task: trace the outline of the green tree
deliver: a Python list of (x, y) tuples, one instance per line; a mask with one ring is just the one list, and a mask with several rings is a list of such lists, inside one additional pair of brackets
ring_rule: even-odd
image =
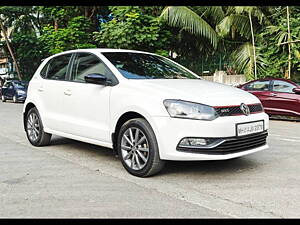
[[(258, 45), (261, 46), (261, 52), (264, 56), (266, 63), (266, 67), (263, 76), (283, 77), (287, 74), (288, 68), (288, 44), (281, 44), (288, 41), (288, 31), (287, 24), (286, 7), (280, 7), (274, 7), (272, 10), (272, 25), (267, 26), (263, 28), (262, 32), (258, 36)], [(291, 71), (291, 78), (299, 81), (300, 79), (299, 73), (300, 69), (300, 42), (296, 43), (291, 43), (291, 54), (292, 58), (291, 62), (292, 66)], [(300, 7), (293, 6), (295, 7), (290, 7), (290, 16), (291, 38), (293, 40), (300, 40), (300, 22), (298, 18), (300, 17)]]
[[(201, 37), (205, 37), (211, 44), (216, 49), (218, 41), (218, 36), (216, 32), (212, 26), (203, 18), (203, 16), (214, 9), (215, 15), (218, 16), (223, 13), (221, 7), (214, 7), (209, 9), (205, 8), (197, 8), (196, 10), (192, 8), (184, 6), (167, 6), (163, 11), (160, 16), (160, 18), (166, 21), (169, 25), (173, 27), (177, 27), (189, 32), (190, 33)], [(201, 16), (196, 12), (200, 9), (204, 9), (204, 12), (201, 10), (202, 14)]]
[(15, 50), (15, 55), (19, 62), (21, 74), (22, 74), (25, 80), (29, 80), (32, 76), (40, 64), (42, 59), (44, 58), (47, 53), (43, 51), (43, 47), (44, 43), (41, 42), (38, 38), (34, 32), (30, 33), (15, 33), (12, 37), (12, 41), (11, 43)]
[[(12, 41), (13, 35), (16, 33), (29, 33), (35, 31), (36, 27), (36, 21), (34, 15), (34, 9), (31, 7), (25, 6), (27, 7), (18, 7), (6, 6), (2, 6), (0, 9), (0, 30), (2, 30), (5, 39), (6, 47), (5, 49), (9, 54), (13, 60), (16, 67), (17, 74), (20, 80), (24, 79), (19, 65), (21, 61), (16, 55), (16, 48), (13, 46)], [(8, 37), (7, 28), (11, 31), (10, 37)]]
[(223, 19), (217, 26), (217, 30), (221, 37), (225, 38), (229, 36), (233, 39), (236, 39), (236, 32), (241, 36), (240, 40), (244, 40), (244, 43), (235, 50), (231, 54), (233, 62), (238, 70), (243, 72), (247, 75), (248, 79), (257, 78), (257, 70), (262, 71), (264, 67), (264, 61), (262, 56), (259, 52), (255, 45), (255, 36), (258, 30), (261, 29), (263, 24), (268, 21), (264, 13), (268, 11), (265, 7), (262, 11), (262, 7), (250, 6), (237, 6), (233, 7), (228, 7), (227, 14)]
[(87, 48), (94, 48), (97, 46), (91, 42), (93, 42), (91, 34), (91, 21), (87, 18), (83, 16), (78, 16), (69, 20), (67, 26), (64, 28), (59, 28), (56, 30), (52, 25), (48, 25), (43, 28), (43, 33), (39, 38), (42, 43), (43, 41), (43, 48), (49, 55), (59, 53), (63, 51), (74, 49)]
[(216, 6), (179, 6), (169, 6), (164, 8), (164, 11), (160, 14), (160, 19), (166, 22), (170, 27), (168, 28), (172, 33), (173, 39), (171, 51), (176, 52), (178, 56), (174, 60), (184, 65), (197, 73), (202, 73), (204, 68), (203, 64), (209, 71), (213, 72), (213, 65), (217, 61), (219, 62), (220, 57), (224, 58), (229, 43), (224, 43), (215, 30), (215, 26), (224, 18), (226, 7)]
[(75, 6), (38, 6), (37, 9), (39, 17), (38, 17), (41, 28), (41, 32), (42, 30), (43, 25), (48, 24), (49, 26), (52, 25), (54, 29), (54, 31), (58, 31), (58, 28), (64, 28), (68, 25), (68, 21), (73, 18), (80, 15), (80, 11), (79, 7)]
[(147, 14), (145, 8), (143, 13), (142, 7), (134, 6), (120, 6), (116, 7), (110, 7), (111, 12), (113, 16), (113, 19), (105, 23), (100, 24), (101, 28), (99, 32), (94, 32), (94, 38), (99, 47), (117, 48), (132, 49), (154, 52), (167, 56), (168, 54), (168, 46), (170, 42), (171, 35), (170, 31), (166, 30), (164, 25), (159, 21), (159, 19), (151, 15)]

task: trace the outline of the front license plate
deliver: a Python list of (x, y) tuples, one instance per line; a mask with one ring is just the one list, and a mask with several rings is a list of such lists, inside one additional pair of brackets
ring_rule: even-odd
[(263, 120), (261, 121), (250, 122), (237, 124), (236, 127), (237, 136), (240, 136), (247, 135), (264, 131), (264, 122)]

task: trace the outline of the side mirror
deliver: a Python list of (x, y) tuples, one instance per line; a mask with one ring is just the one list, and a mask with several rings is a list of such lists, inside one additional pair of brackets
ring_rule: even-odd
[(292, 91), (297, 94), (300, 94), (300, 88), (294, 88)]
[(84, 77), (85, 81), (88, 83), (98, 84), (103, 85), (107, 85), (107, 77), (104, 75), (96, 73), (92, 73), (94, 74), (89, 74)]

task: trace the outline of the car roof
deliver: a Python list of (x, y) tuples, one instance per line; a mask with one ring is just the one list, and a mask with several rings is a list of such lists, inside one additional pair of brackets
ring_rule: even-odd
[(276, 78), (270, 77), (266, 77), (264, 78), (253, 80), (252, 80), (244, 84), (243, 85), (243, 86), (249, 83), (251, 83), (257, 81), (261, 81), (272, 80), (276, 80), (285, 81), (291, 83), (295, 85), (300, 86), (299, 84), (291, 80), (283, 78)]
[(11, 80), (11, 82), (16, 83), (28, 83), (28, 81), (24, 81), (16, 80)]
[(288, 79), (280, 78), (266, 77), (264, 78), (262, 78), (253, 80), (251, 81), (255, 81), (268, 80), (281, 80), (285, 81)]
[(101, 53), (112, 52), (121, 52), (136, 53), (151, 54), (155, 54), (153, 53), (147, 52), (136, 50), (121, 49), (105, 48), (88, 48), (86, 49), (78, 49), (70, 50), (59, 53), (49, 56), (49, 57), (42, 60), (43, 62), (46, 59), (61, 55), (70, 53), (83, 52)]
[(154, 53), (147, 52), (136, 50), (121, 49), (105, 48), (89, 48), (87, 49), (77, 49), (65, 51), (57, 54), (55, 55), (70, 53), (78, 52), (82, 51), (99, 52), (103, 53), (108, 52), (126, 52), (139, 53), (152, 54)]

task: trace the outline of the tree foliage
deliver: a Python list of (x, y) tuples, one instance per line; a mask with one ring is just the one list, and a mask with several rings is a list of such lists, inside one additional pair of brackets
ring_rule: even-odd
[[(215, 64), (213, 69), (221, 69), (221, 59), (226, 61), (226, 66), (222, 65), (223, 69), (229, 66), (233, 72), (246, 74), (249, 79), (253, 79), (255, 61), (257, 66), (257, 77), (273, 76), (282, 78), (286, 74), (288, 62), (288, 46), (282, 43), (287, 42), (287, 28), (286, 7), (246, 6), (116, 6), (112, 7), (100, 6), (0, 6), (0, 18), (6, 28), (10, 31), (9, 42), (22, 73), (29, 79), (33, 74), (43, 58), (53, 54), (72, 49), (101, 47), (106, 48), (118, 48), (142, 50), (153, 52), (169, 57), (178, 56), (173, 59), (183, 64), (197, 73), (203, 72), (203, 65)], [(300, 40), (300, 6), (292, 6), (290, 11), (291, 40)], [(296, 79), (300, 72), (300, 42), (291, 44), (292, 58), (292, 78)], [(5, 41), (0, 45), (6, 50)], [(251, 24), (249, 19), (251, 15)]]
[(13, 35), (12, 44), (12, 46), (14, 46), (16, 58), (18, 59), (21, 73), (24, 79), (26, 80), (30, 79), (33, 74), (43, 58), (44, 58), (45, 52), (43, 52), (43, 43), (36, 37), (35, 33), (17, 33)]
[[(259, 43), (258, 43), (261, 47), (261, 51), (266, 61), (266, 67), (262, 76), (283, 77), (287, 73), (288, 63), (288, 48), (287, 44), (281, 45), (283, 43), (288, 41), (287, 24), (286, 10), (285, 7), (280, 7), (273, 9), (274, 16), (273, 18), (272, 25), (266, 26), (258, 36)], [(291, 34), (291, 40), (300, 40), (300, 22), (298, 18), (300, 17), (300, 7), (291, 7), (291, 16), (290, 20)], [(292, 79), (296, 80), (300, 80), (300, 77), (296, 75), (299, 74), (300, 68), (300, 42), (291, 44), (292, 62)]]
[(111, 7), (111, 12), (113, 16), (113, 19), (105, 23), (100, 24), (101, 28), (100, 32), (94, 32), (94, 37), (99, 47), (101, 47), (131, 49), (141, 50), (160, 53), (160, 54), (167, 55), (168, 54), (167, 47), (170, 43), (171, 34), (159, 20), (158, 18), (144, 12), (147, 10), (143, 12), (141, 8), (136, 6), (125, 6), (123, 7)]
[(217, 46), (218, 39), (216, 31), (212, 28), (208, 22), (190, 8), (183, 6), (176, 6), (178, 7), (171, 6), (167, 6), (163, 11), (160, 17), (166, 21), (170, 26), (177, 27), (181, 28), (193, 34), (199, 35), (199, 36), (207, 38), (208, 40), (215, 49)]
[(69, 20), (68, 25), (64, 28), (59, 28), (55, 31), (54, 27), (50, 25), (44, 26), (42, 34), (39, 39), (43, 44), (43, 48), (47, 53), (52, 54), (60, 53), (60, 52), (73, 49), (88, 48), (94, 48), (97, 46), (92, 43), (92, 36), (90, 32), (91, 26), (91, 22), (86, 17), (82, 16), (78, 16)]

